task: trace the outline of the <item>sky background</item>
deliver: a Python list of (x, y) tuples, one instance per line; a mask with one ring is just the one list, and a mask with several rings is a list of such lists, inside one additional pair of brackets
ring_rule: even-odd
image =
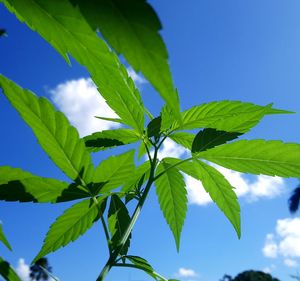
[[(255, 138), (276, 139), (300, 143), (299, 127), (300, 121), (300, 19), (299, 14), (300, 4), (299, 0), (253, 0), (249, 1), (229, 0), (175, 1), (150, 1), (160, 18), (163, 26), (161, 33), (168, 48), (172, 73), (180, 95), (182, 109), (206, 102), (229, 99), (247, 101), (262, 105), (274, 102), (274, 107), (295, 111), (294, 115), (276, 115), (267, 117), (244, 138), (251, 139)], [(190, 281), (217, 281), (226, 273), (234, 276), (241, 271), (252, 269), (268, 271), (281, 280), (293, 280), (288, 276), (300, 269), (300, 218), (288, 214), (287, 199), (298, 180), (251, 176), (225, 170), (221, 170), (232, 184), (237, 188), (242, 211), (242, 238), (238, 239), (233, 228), (224, 216), (202, 191), (200, 183), (186, 178), (190, 203), (182, 234), (180, 254), (176, 252), (174, 240), (159, 208), (153, 189), (134, 230), (130, 253), (145, 257), (156, 270), (165, 276)], [(38, 35), (19, 22), (0, 4), (0, 27), (7, 29), (8, 37), (0, 38), (0, 72), (20, 85), (52, 100), (58, 108), (64, 112), (83, 135), (95, 130), (111, 128), (111, 124), (97, 123), (91, 116), (111, 113), (95, 90), (86, 71), (73, 60), (70, 68), (56, 51)], [(12, 254), (0, 244), (0, 255), (9, 261), (22, 274), (25, 281), (29, 263), (39, 250), (49, 226), (71, 203), (62, 203), (58, 205), (6, 203), (0, 202), (0, 217), (6, 234), (14, 250)], [(32, 132), (2, 95), (0, 95), (0, 164), (18, 167), (44, 177), (54, 177), (64, 180), (64, 175), (58, 170), (39, 146)], [(107, 258), (107, 251), (101, 226), (97, 224), (74, 243), (48, 256), (55, 274), (63, 281), (95, 280)], [(149, 84), (129, 68), (130, 72), (140, 89), (146, 104), (154, 114), (158, 114), (162, 102)], [(151, 280), (145, 275), (137, 271), (115, 268), (107, 276), (107, 281), (127, 280), (132, 281)], [(184, 157), (187, 153), (169, 141), (163, 148), (163, 154)], [(109, 154), (94, 155), (95, 164), (105, 159)], [(120, 153), (120, 149), (108, 153)]]

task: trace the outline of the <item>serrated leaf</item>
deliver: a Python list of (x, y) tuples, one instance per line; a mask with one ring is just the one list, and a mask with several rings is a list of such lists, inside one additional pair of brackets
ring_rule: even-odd
[(7, 261), (3, 260), (4, 259), (0, 257), (0, 275), (5, 279), (3, 280), (10, 281), (22, 281), (19, 277), (14, 270)]
[(240, 237), (240, 207), (238, 202), (237, 197), (231, 185), (222, 174), (212, 167), (202, 162), (195, 159), (193, 162), (189, 161), (184, 161), (183, 163), (181, 159), (173, 158), (164, 158), (164, 160), (171, 165), (177, 165), (176, 167), (181, 171), (186, 174), (202, 182), (203, 187), (210, 196), (212, 200), (216, 203), (219, 208), (225, 215), (232, 224), (237, 233), (238, 237)]
[(68, 53), (80, 63), (86, 67), (91, 75), (99, 91), (109, 105), (125, 123), (142, 133), (144, 125), (144, 107), (139, 92), (135, 87), (125, 68), (119, 61), (117, 56), (113, 53), (102, 39), (94, 32), (80, 12), (80, 10), (67, 0), (5, 0), (4, 3), (9, 10), (17, 16), (20, 20), (25, 22), (30, 28), (36, 31), (46, 40), (69, 62), (67, 55)]
[(12, 250), (11, 245), (9, 243), (3, 231), (3, 228), (1, 222), (0, 225), (0, 240), (11, 252)]
[[(175, 239), (177, 250), (179, 250), (180, 240), (180, 236), (187, 210), (187, 194), (183, 177), (177, 168), (170, 168), (169, 164), (165, 162), (161, 162), (158, 166), (156, 172), (156, 176), (160, 174), (162, 175), (156, 179), (155, 184), (156, 188), (156, 192), (160, 206), (166, 220), (170, 227)], [(165, 172), (162, 174), (160, 173)]]
[(106, 130), (99, 132), (94, 133), (85, 137), (84, 138), (85, 144), (89, 152), (95, 152), (109, 148), (110, 148), (136, 142), (142, 139), (137, 135), (135, 131), (130, 129), (116, 129), (114, 130)]
[(300, 145), (295, 143), (284, 143), (280, 141), (250, 140), (251, 141), (241, 140), (229, 144), (225, 144), (197, 154), (197, 157), (205, 159), (230, 169), (245, 173), (271, 175), (269, 176), (292, 177), (300, 178)]
[(134, 0), (127, 1), (121, 0), (113, 0), (109, 1), (103, 0), (86, 1), (82, 0), (73, 0), (73, 2), (78, 4), (83, 14), (87, 20), (94, 29), (98, 27), (101, 33), (111, 46), (115, 49), (118, 54), (123, 54), (127, 60), (135, 70), (136, 72), (141, 71), (144, 75), (152, 84), (175, 114), (179, 119), (179, 108), (178, 95), (174, 88), (170, 70), (168, 63), (168, 56), (166, 48), (162, 39), (159, 33), (161, 26), (159, 19), (153, 9), (146, 1)]
[(138, 268), (148, 274), (153, 278), (156, 280), (161, 280), (163, 280), (160, 278), (158, 279), (158, 275), (157, 274), (152, 267), (148, 262), (147, 260), (138, 256), (127, 255), (126, 258), (133, 264)]
[(121, 192), (125, 193), (135, 189), (135, 187), (139, 184), (141, 179), (143, 179), (142, 185), (149, 177), (151, 166), (150, 161), (146, 161), (135, 169), (133, 174), (123, 186)]
[(233, 226), (239, 238), (240, 238), (241, 234), (240, 213), (240, 208), (237, 197), (233, 189), (234, 189), (224, 176), (214, 168), (202, 162), (197, 160), (193, 160), (194, 167), (197, 174), (197, 179), (201, 181), (206, 192), (208, 192), (212, 200), (216, 203), (219, 208), (226, 216)]
[(13, 168), (8, 166), (0, 167), (0, 200), (9, 201), (32, 202), (36, 202), (40, 203), (49, 202), (53, 203), (69, 201), (82, 198), (89, 197), (89, 193), (82, 187), (75, 184), (71, 184), (53, 179), (35, 176), (18, 168)]
[(174, 132), (176, 133), (171, 133), (173, 134), (168, 137), (171, 139), (178, 144), (179, 144), (188, 149), (191, 151), (192, 149), (192, 144), (194, 140), (195, 136), (194, 134), (183, 132)]
[(214, 129), (210, 128), (206, 128), (206, 129), (201, 130), (195, 137), (192, 144), (192, 152), (195, 153), (207, 150), (219, 145), (223, 144), (234, 139), (235, 139), (241, 135), (241, 133), (240, 133), (221, 131)]
[(118, 123), (126, 125), (122, 120), (123, 119), (117, 118), (111, 118), (107, 117), (95, 116), (95, 118), (100, 119), (106, 121)]
[[(111, 234), (111, 241), (113, 249), (114, 249), (118, 246), (120, 246), (120, 242), (124, 233), (125, 233), (130, 222), (130, 217), (127, 209), (125, 205), (120, 198), (116, 195), (112, 195), (111, 197), (110, 206), (108, 212), (108, 224), (109, 230)], [(130, 234), (120, 253), (122, 255), (126, 255), (130, 245), (131, 234)]]
[[(98, 215), (99, 211), (99, 207), (94, 203), (92, 199), (87, 199), (75, 204), (69, 208), (60, 216), (56, 220), (51, 226), (47, 234), (43, 244), (42, 248), (38, 254), (34, 259), (32, 263), (52, 252), (53, 252), (75, 240), (81, 235), (85, 233), (93, 224), (99, 217)], [(106, 197), (98, 197), (97, 199), (99, 205)]]
[(160, 116), (151, 120), (147, 126), (147, 133), (148, 137), (159, 137), (161, 129), (161, 118)]
[(272, 108), (271, 105), (261, 106), (250, 103), (246, 103), (238, 101), (228, 101), (224, 101), (216, 102), (212, 102), (193, 107), (183, 112), (182, 113), (182, 124), (179, 124), (176, 120), (172, 125), (172, 130), (187, 130), (201, 128), (212, 128), (223, 131), (244, 133), (248, 131), (258, 123), (264, 116), (269, 114), (290, 113), (292, 112)]
[(134, 149), (125, 153), (116, 156), (112, 156), (105, 160), (101, 162), (95, 171), (94, 175), (93, 182), (97, 183), (101, 183), (107, 182), (103, 187), (100, 192), (103, 193), (108, 192), (118, 187), (123, 184), (131, 178), (134, 172), (135, 167), (134, 162)]
[(79, 137), (77, 130), (73, 127), (70, 124), (66, 117), (60, 112), (56, 111), (52, 104), (45, 98), (39, 98), (29, 91), (21, 88), (11, 81), (0, 74), (0, 86), (3, 90), (3, 92), (12, 105), (18, 112), (24, 120), (32, 129), (42, 147), (56, 165), (70, 178), (84, 184), (90, 182), (93, 170), (93, 166), (90, 155), (86, 150), (84, 142)]

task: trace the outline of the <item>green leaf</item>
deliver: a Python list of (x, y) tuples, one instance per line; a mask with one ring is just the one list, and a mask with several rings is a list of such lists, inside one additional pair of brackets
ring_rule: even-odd
[(289, 177), (300, 177), (300, 145), (293, 143), (284, 143), (280, 141), (250, 140), (251, 141), (241, 140), (229, 144), (225, 144), (208, 150), (197, 154), (197, 157), (205, 159), (227, 168), (241, 172), (255, 174), (263, 174), (272, 176)]
[(142, 270), (156, 280), (162, 280), (160, 274), (158, 277), (158, 275), (154, 270), (150, 264), (149, 264), (147, 260), (138, 256), (127, 255), (126, 258), (139, 269)]
[[(193, 161), (194, 167), (198, 177), (196, 178), (202, 182), (204, 188), (209, 194), (212, 200), (216, 203), (219, 208), (225, 215), (231, 223), (236, 231), (239, 239), (241, 235), (240, 212), (240, 208), (237, 197), (231, 185), (222, 174), (212, 167), (202, 162), (195, 159)], [(186, 165), (189, 163), (187, 161)]]
[[(158, 178), (157, 178), (155, 182), (158, 199), (160, 206), (166, 220), (170, 227), (175, 239), (177, 250), (179, 250), (180, 240), (180, 236), (187, 210), (187, 193), (185, 187), (185, 183), (181, 174), (177, 168), (170, 168), (171, 165), (165, 162), (161, 162), (158, 166), (156, 172), (156, 176), (160, 174), (162, 175)], [(162, 174), (160, 173), (165, 172)]]
[[(110, 206), (108, 212), (108, 224), (109, 230), (111, 234), (111, 241), (113, 249), (114, 249), (118, 246), (120, 246), (120, 242), (123, 235), (127, 229), (128, 226), (130, 222), (130, 217), (127, 209), (125, 205), (120, 198), (116, 195), (112, 195), (111, 197)], [(130, 245), (131, 233), (128, 239), (124, 245), (120, 253), (122, 255), (126, 255), (128, 251)]]
[(176, 142), (178, 144), (179, 144), (188, 149), (191, 151), (192, 149), (192, 144), (194, 140), (195, 136), (194, 134), (183, 132), (178, 132), (174, 133), (171, 133), (173, 134), (169, 136), (169, 138)]
[(195, 153), (204, 151), (220, 145), (237, 138), (237, 137), (241, 135), (241, 133), (229, 132), (216, 130), (216, 129), (207, 128), (202, 130), (196, 135), (192, 144), (192, 152)]
[(0, 275), (5, 279), (3, 280), (10, 281), (22, 281), (18, 276), (14, 270), (10, 265), (9, 263), (4, 260), (0, 256)]
[(106, 121), (118, 123), (126, 125), (122, 120), (123, 119), (115, 118), (103, 117), (99, 116), (95, 116), (95, 118), (100, 119)]
[(12, 250), (11, 245), (9, 243), (3, 231), (3, 228), (1, 222), (0, 225), (0, 240), (11, 252)]
[(264, 116), (269, 114), (292, 113), (288, 111), (285, 111), (272, 108), (271, 105), (264, 106), (260, 106), (250, 103), (245, 103), (238, 101), (222, 101), (218, 102), (212, 102), (193, 107), (183, 112), (182, 113), (182, 125), (175, 121), (172, 126), (172, 130), (187, 130), (201, 128), (216, 128), (214, 129), (230, 132), (235, 132), (244, 133), (248, 131), (258, 123)]
[[(67, 209), (62, 215), (58, 217), (54, 223), (51, 226), (47, 234), (43, 244), (42, 248), (38, 254), (34, 259), (32, 263), (52, 252), (53, 252), (75, 240), (81, 235), (85, 233), (93, 224), (99, 217), (98, 215), (99, 211), (99, 207), (94, 203), (92, 199), (87, 199), (80, 202)], [(98, 197), (97, 200), (99, 206), (106, 197)]]
[(119, 61), (117, 56), (113, 53), (102, 39), (93, 31), (80, 12), (80, 10), (67, 0), (54, 0), (50, 1), (40, 0), (4, 0), (4, 3), (11, 12), (15, 14), (20, 20), (25, 22), (30, 28), (36, 31), (46, 40), (68, 61), (67, 52), (80, 63), (87, 68), (101, 94), (110, 106), (125, 123), (142, 133), (144, 126), (144, 107), (139, 92), (135, 87), (125, 68)]
[(89, 193), (84, 188), (79, 186), (76, 184), (71, 184), (53, 179), (35, 176), (30, 173), (17, 168), (13, 168), (8, 166), (0, 167), (0, 200), (8, 201), (33, 202), (38, 202), (40, 203), (49, 202), (53, 203), (69, 201), (82, 198), (89, 197)]
[(84, 139), (87, 149), (91, 152), (95, 152), (109, 148), (110, 148), (136, 142), (140, 140), (142, 140), (141, 139), (134, 130), (128, 129), (117, 129), (113, 130), (106, 130), (99, 132), (94, 133), (88, 136), (84, 137)]
[(212, 167), (196, 159), (193, 160), (193, 162), (189, 161), (184, 161), (184, 163), (181, 159), (173, 158), (163, 158), (169, 165), (176, 165), (176, 169), (177, 168), (184, 173), (202, 182), (202, 184), (205, 190), (210, 196), (212, 200), (216, 203), (219, 208), (231, 222), (237, 233), (238, 237), (240, 237), (240, 207), (238, 202), (237, 197), (231, 185), (222, 174)]
[(78, 4), (82, 13), (90, 24), (95, 29), (98, 27), (101, 33), (111, 46), (115, 49), (118, 54), (122, 54), (132, 66), (136, 72), (141, 71), (159, 93), (178, 118), (180, 117), (178, 96), (174, 88), (170, 70), (168, 63), (168, 56), (166, 48), (162, 39), (159, 33), (161, 26), (159, 19), (152, 8), (146, 1), (134, 0), (129, 1), (119, 0), (113, 0), (109, 1), (103, 0), (86, 1), (82, 0), (73, 0), (73, 2)]
[(86, 150), (84, 142), (79, 137), (77, 130), (69, 124), (69, 122), (65, 116), (60, 112), (56, 111), (52, 104), (46, 98), (39, 98), (29, 91), (23, 89), (0, 74), (0, 86), (3, 90), (3, 92), (12, 105), (18, 112), (24, 120), (32, 129), (42, 147), (56, 165), (70, 178), (84, 184), (90, 182), (93, 170), (93, 166), (90, 155)]
[(146, 161), (135, 169), (133, 174), (132, 175), (124, 185), (122, 188), (121, 192), (125, 192), (124, 193), (134, 190), (137, 185), (141, 184), (140, 181), (142, 178), (143, 180), (142, 184), (149, 178), (151, 166), (150, 161)]
[(128, 181), (132, 176), (134, 172), (135, 167), (134, 162), (134, 149), (125, 153), (116, 156), (112, 156), (105, 160), (101, 162), (95, 171), (94, 175), (93, 182), (98, 183), (102, 183), (107, 182), (103, 187), (100, 192), (103, 193), (108, 192), (118, 187)]

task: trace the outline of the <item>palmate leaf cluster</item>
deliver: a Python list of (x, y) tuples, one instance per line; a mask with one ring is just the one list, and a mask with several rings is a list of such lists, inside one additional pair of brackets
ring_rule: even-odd
[[(124, 266), (143, 270), (156, 280), (167, 280), (155, 271), (144, 258), (129, 254), (131, 241), (131, 231), (150, 190), (154, 184), (161, 210), (173, 234), (178, 250), (180, 243), (180, 237), (188, 206), (186, 189), (183, 174), (191, 176), (201, 182), (205, 190), (231, 223), (239, 236), (241, 235), (240, 218), (240, 208), (234, 188), (220, 172), (208, 163), (211, 162), (240, 172), (285, 177), (300, 177), (300, 144), (277, 141), (255, 140), (236, 140), (258, 124), (265, 115), (284, 114), (290, 112), (273, 108), (271, 104), (265, 106), (226, 100), (198, 105), (181, 112), (178, 94), (173, 84), (165, 45), (159, 33), (161, 24), (152, 7), (144, 0), (92, 0), (88, 1), (74, 0), (1, 0), (8, 9), (51, 44), (69, 64), (69, 55), (86, 68), (102, 96), (119, 117), (115, 119), (97, 117), (121, 123), (124, 127), (114, 130), (104, 130), (82, 138), (64, 115), (56, 110), (48, 100), (22, 88), (4, 76), (0, 75), (0, 85), (2, 92), (23, 119), (31, 128), (41, 146), (55, 164), (70, 180), (66, 182), (50, 178), (43, 178), (17, 168), (5, 166), (0, 167), (0, 200), (41, 203), (47, 202), (54, 203), (78, 200), (51, 225), (40, 251), (34, 261), (70, 243), (86, 232), (96, 221), (101, 221), (107, 239), (109, 258), (97, 280), (103, 280), (112, 266)], [(118, 58), (120, 53), (136, 71), (140, 71), (153, 86), (165, 102), (160, 115), (154, 118), (144, 105), (139, 91)], [(167, 137), (190, 151), (190, 157), (185, 159), (168, 158), (158, 159), (159, 151)], [(133, 143), (137, 143), (136, 148), (122, 154), (110, 156), (95, 167), (90, 154)], [(136, 210), (131, 214), (128, 209), (127, 202), (136, 200)], [(137, 166), (135, 158), (148, 157), (147, 161)], [(8, 243), (0, 229), (0, 240), (9, 248)], [(0, 273), (4, 276), (1, 260)], [(15, 274), (7, 268), (7, 274)], [(18, 280), (10, 277), (6, 280)], [(103, 35), (98, 37), (98, 30)]]

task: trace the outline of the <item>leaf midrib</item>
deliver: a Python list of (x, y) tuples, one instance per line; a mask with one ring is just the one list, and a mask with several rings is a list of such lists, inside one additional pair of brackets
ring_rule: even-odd
[[(87, 51), (89, 51), (89, 50), (81, 41), (76, 34), (65, 28), (64, 29), (64, 25), (58, 20), (60, 19), (56, 17), (49, 14), (43, 7), (33, 0), (30, 1), (35, 4), (43, 13), (47, 15), (47, 16), (50, 20), (55, 22), (67, 33), (74, 39), (78, 42), (79, 42), (80, 46)], [(126, 86), (129, 91), (134, 99), (139, 103), (137, 99), (131, 90), (127, 83), (125, 83)], [(133, 120), (139, 129), (140, 131), (139, 125), (136, 121), (136, 120), (132, 114), (129, 110), (126, 110), (131, 116)], [(98, 63), (99, 63), (104, 67), (106, 66), (96, 57), (98, 56), (94, 56), (96, 59)], [(118, 92), (118, 91), (115, 92), (119, 94), (117, 95), (122, 98), (122, 97)], [(127, 105), (125, 108), (127, 109)], [(91, 50), (92, 52), (94, 51), (92, 50)], [(67, 51), (66, 54), (67, 56)]]

